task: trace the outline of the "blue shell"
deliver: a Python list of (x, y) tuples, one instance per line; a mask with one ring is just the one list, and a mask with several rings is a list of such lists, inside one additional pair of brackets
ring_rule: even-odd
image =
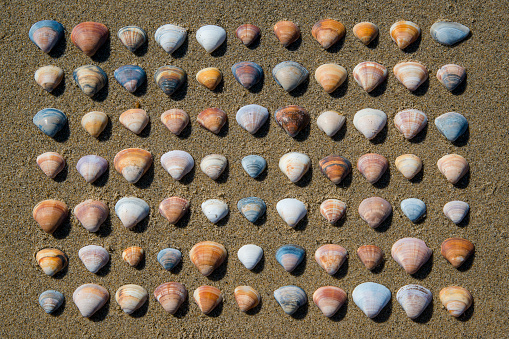
[(234, 64), (231, 68), (233, 74), (236, 80), (244, 87), (248, 89), (256, 84), (262, 79), (263, 75), (263, 69), (257, 64), (253, 62), (245, 61), (246, 62), (241, 62)]
[(414, 198), (410, 198), (402, 201), (400, 205), (403, 212), (412, 222), (415, 222), (425, 215), (426, 211), (426, 206), (424, 202), (418, 199)]
[(39, 297), (39, 303), (46, 313), (50, 314), (51, 313), (58, 309), (62, 304), (64, 300), (64, 296), (61, 292), (54, 290), (48, 290), (43, 292), (42, 292)]
[(460, 137), (467, 130), (468, 126), (468, 122), (466, 118), (462, 115), (458, 113), (454, 112), (451, 112), (443, 114), (435, 119), (435, 124), (440, 133), (446, 137), (449, 141), (454, 141)]
[(352, 294), (352, 298), (355, 303), (369, 318), (373, 318), (377, 316), (386, 305), (387, 305), (391, 298), (391, 293), (389, 289), (383, 285), (371, 282), (367, 282), (359, 285), (353, 290)]
[(125, 88), (130, 92), (135, 92), (138, 87), (146, 80), (146, 73), (141, 67), (132, 65), (126, 65), (122, 66), (115, 70), (114, 75), (115, 79)]
[(247, 197), (239, 200), (237, 206), (239, 210), (250, 222), (254, 223), (261, 216), (265, 213), (266, 209), (266, 205), (263, 200), (257, 197)]
[(284, 245), (279, 248), (276, 253), (276, 259), (286, 271), (291, 272), (302, 262), (305, 257), (305, 249), (300, 246), (296, 245)]
[(154, 75), (155, 82), (163, 91), (166, 95), (171, 95), (185, 82), (187, 77), (186, 72), (182, 69), (178, 67), (174, 66), (167, 65), (161, 67), (157, 69)]
[(247, 155), (249, 156), (244, 157), (241, 162), (244, 169), (248, 174), (250, 177), (254, 178), (258, 177), (264, 170), (266, 167), (266, 161), (263, 157), (256, 155)]
[(76, 83), (79, 87), (87, 96), (92, 97), (102, 89), (106, 85), (107, 81), (107, 76), (105, 72), (99, 67), (94, 65), (86, 65), (76, 68), (73, 72), (73, 78)]
[(437, 22), (431, 26), (430, 31), (432, 38), (443, 45), (451, 46), (461, 41), (467, 37), (470, 32), (469, 28), (459, 23), (453, 22)]
[(171, 248), (167, 248), (162, 250), (158, 253), (157, 258), (158, 262), (162, 265), (164, 269), (169, 271), (175, 267), (181, 261), (182, 255), (180, 251), (176, 249)]
[[(61, 39), (64, 34), (64, 27), (59, 22), (51, 20), (42, 20), (32, 25), (29, 31), (29, 37), (32, 42), (40, 48), (43, 52), (48, 53), (57, 43)], [(51, 31), (51, 35), (49, 31), (41, 35), (36, 33), (43, 33), (38, 30), (45, 29), (45, 28)]]
[(42, 132), (51, 137), (55, 135), (60, 131), (67, 122), (67, 118), (65, 114), (59, 110), (52, 108), (45, 108), (37, 113), (33, 118), (33, 122)]
[(285, 313), (290, 315), (294, 313), (302, 306), (307, 303), (307, 296), (304, 290), (299, 287), (291, 285), (281, 287), (274, 292), (274, 296), (276, 300), (282, 308)]

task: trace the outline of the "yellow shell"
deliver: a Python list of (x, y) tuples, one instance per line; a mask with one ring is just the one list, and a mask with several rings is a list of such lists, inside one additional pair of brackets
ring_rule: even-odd
[(81, 121), (82, 127), (92, 136), (97, 138), (105, 128), (108, 122), (108, 118), (106, 114), (102, 112), (98, 111), (93, 111), (84, 115)]
[(404, 49), (417, 40), (420, 34), (420, 29), (418, 25), (410, 21), (400, 21), (393, 24), (390, 29), (390, 34), (393, 41), (397, 44), (400, 49)]
[(45, 274), (52, 276), (60, 271), (66, 267), (68, 263), (68, 259), (65, 253), (57, 249), (51, 248), (47, 248), (39, 251), (36, 255), (36, 260), (40, 267), (41, 267)]
[(359, 39), (360, 39), (363, 44), (367, 45), (371, 42), (378, 36), (379, 32), (379, 31), (378, 27), (374, 24), (370, 22), (363, 22), (356, 24), (353, 28), (353, 32), (355, 36)]
[(194, 292), (193, 296), (195, 300), (201, 311), (205, 314), (209, 314), (222, 300), (221, 291), (214, 287), (205, 285), (197, 288)]
[(199, 71), (196, 75), (196, 80), (201, 84), (211, 90), (214, 90), (221, 81), (222, 79), (222, 74), (220, 70), (218, 68), (210, 67), (211, 68), (206, 68)]

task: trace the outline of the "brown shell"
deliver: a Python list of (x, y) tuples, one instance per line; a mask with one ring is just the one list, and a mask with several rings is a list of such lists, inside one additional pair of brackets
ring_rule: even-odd
[(236, 31), (236, 36), (241, 40), (244, 45), (248, 46), (254, 42), (258, 37), (260, 34), (260, 28), (254, 25), (250, 24), (244, 24), (240, 26), (239, 26)]
[(60, 250), (53, 248), (47, 248), (39, 251), (36, 255), (36, 260), (38, 264), (47, 275), (52, 276), (60, 271), (65, 268), (68, 264), (68, 259), (65, 253)]
[(358, 248), (357, 254), (362, 263), (366, 266), (367, 269), (372, 270), (378, 266), (382, 263), (384, 256), (384, 251), (377, 246), (373, 245), (363, 245)]
[(172, 134), (179, 135), (189, 123), (189, 116), (184, 110), (180, 109), (170, 109), (161, 114), (161, 121), (168, 129)]
[(341, 156), (337, 155), (329, 155), (319, 161), (319, 165), (322, 173), (330, 180), (335, 184), (339, 184), (351, 171), (351, 163), (345, 158)]
[(456, 268), (460, 267), (474, 252), (475, 248), (473, 244), (469, 241), (465, 239), (455, 237), (447, 239), (442, 243), (441, 248), (441, 254)]
[(204, 314), (209, 314), (220, 302), (221, 304), (222, 298), (221, 291), (215, 287), (211, 286), (204, 285), (197, 288), (194, 292), (193, 296), (196, 302), (200, 309)]
[(142, 260), (144, 256), (144, 251), (141, 247), (137, 246), (133, 246), (126, 248), (122, 253), (122, 259), (128, 263), (131, 267), (134, 267), (138, 265)]
[(160, 214), (168, 220), (172, 224), (176, 224), (189, 209), (189, 201), (183, 198), (175, 196), (163, 200), (159, 206), (159, 210)]
[(227, 251), (223, 245), (215, 242), (209, 241), (206, 241), (195, 244), (190, 251), (189, 255), (192, 262), (196, 266), (200, 273), (206, 276), (210, 275), (213, 271), (221, 265), (225, 259), (227, 255)]
[(197, 121), (201, 126), (215, 134), (218, 134), (226, 122), (227, 121), (227, 117), (226, 113), (222, 110), (218, 108), (207, 108), (198, 114)]
[(275, 118), (277, 122), (291, 137), (295, 137), (298, 133), (308, 125), (310, 121), (310, 116), (308, 112), (303, 108), (297, 105), (290, 105), (279, 109), (275, 113)]
[(55, 152), (47, 152), (38, 156), (36, 160), (37, 164), (46, 175), (50, 178), (55, 178), (64, 168), (66, 163), (64, 158), (59, 154)]
[(60, 201), (51, 199), (39, 202), (33, 209), (33, 217), (35, 220), (46, 233), (53, 233), (62, 223), (68, 215), (68, 208), (66, 204)]
[(355, 36), (359, 39), (360, 39), (363, 44), (367, 45), (373, 41), (378, 35), (379, 31), (378, 27), (374, 24), (370, 22), (363, 22), (356, 24), (353, 28), (353, 32)]
[(102, 46), (107, 39), (109, 35), (109, 30), (104, 24), (96, 22), (82, 22), (73, 28), (71, 35), (71, 41), (82, 51), (87, 55), (91, 57), (96, 53), (98, 49)]
[(346, 30), (343, 24), (335, 20), (331, 19), (323, 19), (318, 22), (313, 26), (312, 31), (312, 35), (320, 44), (324, 49), (328, 49), (338, 41), (345, 36)]
[(369, 183), (374, 184), (380, 179), (387, 169), (389, 164), (387, 160), (384, 156), (374, 153), (364, 154), (364, 155), (360, 157), (357, 163), (357, 168), (366, 179)]
[(249, 286), (237, 286), (234, 291), (234, 296), (236, 301), (239, 308), (242, 312), (246, 312), (251, 309), (255, 307), (259, 304), (261, 298), (259, 293), (253, 288)]
[(274, 26), (274, 32), (279, 41), (286, 47), (297, 40), (301, 35), (299, 27), (294, 23), (290, 21), (278, 21)]

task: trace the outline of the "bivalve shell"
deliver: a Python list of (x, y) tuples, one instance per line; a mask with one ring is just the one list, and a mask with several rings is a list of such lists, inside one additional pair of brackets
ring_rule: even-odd
[(170, 174), (173, 179), (177, 180), (181, 179), (193, 169), (194, 165), (194, 160), (190, 154), (184, 151), (178, 150), (174, 150), (166, 153), (161, 157), (161, 163), (163, 168)]
[(472, 305), (473, 301), (473, 297), (468, 290), (460, 286), (449, 286), (441, 290), (439, 296), (442, 303), (451, 315), (455, 317), (459, 317)]
[(221, 27), (214, 25), (206, 25), (199, 28), (196, 33), (196, 39), (201, 46), (209, 53), (213, 52), (221, 46), (226, 39), (226, 31)]
[(415, 91), (420, 86), (428, 79), (428, 71), (425, 66), (418, 62), (400, 62), (393, 67), (393, 72), (396, 77), (405, 87), (411, 91)]
[(76, 168), (77, 170), (85, 180), (88, 183), (92, 183), (97, 180), (100, 176), (104, 174), (108, 168), (108, 161), (100, 156), (94, 155), (86, 155), (79, 159)]
[(222, 219), (229, 213), (229, 209), (227, 204), (221, 200), (215, 199), (210, 199), (203, 202), (201, 206), (203, 212), (209, 221), (213, 223), (218, 223)]
[(340, 309), (347, 299), (347, 295), (345, 291), (340, 288), (333, 286), (323, 286), (316, 290), (313, 295), (313, 300), (314, 302), (326, 317), (331, 317)]
[(88, 113), (87, 113), (82, 117), (81, 124), (84, 129), (91, 135), (96, 138), (97, 138), (106, 127), (108, 122), (108, 117), (105, 113), (98, 111), (93, 111)]
[(475, 248), (473, 244), (469, 241), (465, 239), (455, 237), (447, 239), (441, 244), (441, 254), (456, 268), (460, 267), (474, 252)]
[(40, 305), (44, 310), (48, 314), (52, 313), (58, 309), (63, 303), (65, 298), (64, 299), (64, 295), (60, 292), (53, 290), (48, 290), (41, 293), (38, 300)]
[(55, 178), (64, 168), (66, 164), (65, 159), (59, 154), (55, 152), (47, 152), (38, 156), (36, 160), (37, 164), (44, 173), (50, 178)]
[(165, 270), (170, 271), (179, 264), (182, 258), (182, 254), (179, 250), (172, 248), (167, 248), (160, 251), (159, 252), (157, 256), (157, 260)]
[(348, 255), (347, 250), (343, 247), (339, 245), (333, 244), (327, 244), (318, 248), (315, 252), (315, 259), (318, 264), (330, 275), (334, 275), (339, 269), (345, 261)]
[(329, 223), (334, 224), (340, 220), (344, 215), (346, 211), (347, 205), (343, 202), (337, 199), (328, 199), (323, 201), (320, 207), (320, 213)]
[(117, 153), (114, 159), (114, 167), (127, 181), (131, 183), (135, 183), (147, 172), (151, 165), (153, 160), (151, 153), (145, 150), (137, 148), (128, 148), (130, 149), (125, 149)]
[(62, 69), (56, 66), (50, 65), (48, 66), (44, 66), (40, 68), (35, 72), (34, 76), (35, 80), (42, 88), (48, 92), (53, 91), (61, 82), (63, 78), (64, 74)]
[(469, 171), (469, 165), (465, 158), (457, 154), (449, 154), (444, 156), (438, 160), (437, 165), (441, 173), (445, 176), (447, 180), (453, 184), (458, 183), (463, 176)]
[(239, 308), (242, 312), (246, 312), (255, 307), (260, 303), (261, 297), (259, 293), (253, 288), (249, 286), (237, 286), (234, 291), (234, 296), (236, 301)]
[(168, 129), (172, 134), (179, 135), (183, 131), (188, 124), (190, 119), (188, 114), (184, 110), (180, 109), (170, 109), (161, 114), (161, 121)]
[(415, 223), (426, 215), (426, 204), (422, 200), (414, 198), (410, 198), (402, 201), (400, 205), (403, 212), (411, 221)]
[(436, 126), (440, 133), (446, 137), (450, 141), (456, 141), (459, 137), (465, 133), (468, 128), (468, 122), (466, 118), (462, 115), (458, 113), (454, 112), (448, 112), (436, 118), (434, 122)]
[(356, 37), (365, 45), (369, 45), (378, 35), (379, 34), (379, 30), (377, 26), (373, 23), (369, 22), (360, 22), (353, 27), (353, 32)]
[(107, 290), (103, 287), (99, 285), (95, 284), (85, 284), (80, 286), (74, 291), (73, 296), (73, 300), (83, 317), (91, 317), (100, 309), (105, 305), (109, 298), (109, 294)]
[(185, 82), (187, 77), (186, 72), (182, 69), (175, 66), (166, 65), (157, 69), (154, 75), (154, 78), (156, 83), (166, 95), (170, 96), (179, 89), (180, 86)]
[(172, 53), (178, 49), (182, 45), (186, 39), (187, 35), (187, 30), (182, 27), (170, 24), (166, 24), (161, 26), (156, 30), (155, 35), (155, 41), (168, 53)]
[(61, 225), (66, 218), (68, 214), (68, 208), (66, 204), (60, 201), (50, 199), (39, 202), (34, 208), (33, 211), (33, 217), (38, 224), (44, 232), (51, 234)]
[(245, 157), (244, 157), (241, 162), (243, 168), (250, 177), (255, 178), (256, 178), (265, 170), (266, 166), (266, 162), (264, 158), (260, 156), (256, 155), (249, 155)]
[(326, 111), (321, 113), (317, 120), (317, 124), (318, 128), (330, 137), (333, 137), (343, 126), (346, 120), (345, 116), (336, 111)]
[(120, 40), (125, 47), (132, 52), (133, 52), (143, 45), (147, 39), (147, 35), (145, 31), (141, 27), (135, 26), (126, 26), (119, 29), (117, 35)]
[(397, 168), (403, 175), (406, 179), (410, 180), (415, 177), (415, 175), (421, 171), (422, 167), (422, 162), (420, 158), (415, 155), (411, 154), (404, 154), (397, 157), (395, 161), (395, 164)]
[(142, 109), (129, 109), (121, 114), (119, 117), (119, 122), (126, 128), (136, 134), (140, 134), (147, 125), (149, 121), (149, 117), (146, 111)]
[(421, 31), (418, 25), (410, 21), (400, 21), (393, 24), (390, 29), (390, 34), (393, 41), (397, 44), (399, 48), (403, 50), (414, 42), (419, 38)]
[(468, 203), (461, 201), (453, 201), (446, 203), (443, 208), (443, 211), (446, 216), (452, 221), (456, 224), (460, 224), (469, 212), (469, 207)]
[(357, 163), (357, 167), (359, 171), (366, 179), (369, 183), (373, 184), (377, 182), (383, 175), (387, 169), (389, 165), (388, 161), (384, 156), (374, 153), (368, 153), (370, 154), (365, 154), (359, 158)]
[(39, 111), (33, 118), (33, 122), (42, 132), (50, 137), (54, 137), (64, 126), (67, 122), (67, 118), (65, 114), (61, 111), (57, 109), (51, 108), (46, 108)]
[(419, 239), (415, 238), (404, 238), (399, 240), (393, 245), (391, 250), (391, 254), (394, 259), (407, 273), (412, 274), (416, 273), (430, 258), (432, 254), (432, 250), (426, 246), (425, 242)]
[(312, 31), (312, 35), (319, 43), (325, 50), (329, 48), (345, 36), (346, 30), (343, 24), (335, 20), (331, 19), (323, 19), (313, 25)]
[(387, 115), (383, 111), (369, 108), (358, 111), (355, 115), (353, 121), (354, 125), (358, 131), (362, 133), (368, 140), (374, 139), (379, 132), (385, 127), (387, 119)]
[(109, 30), (104, 24), (96, 22), (82, 22), (74, 27), (71, 33), (71, 40), (76, 47), (77, 47), (89, 57), (93, 56), (106, 41), (109, 36)]
[(307, 213), (306, 207), (302, 201), (296, 199), (288, 198), (279, 201), (276, 206), (278, 213), (281, 217), (290, 227), (294, 228), (299, 222), (303, 218), (304, 218)]
[(79, 257), (87, 269), (88, 270), (93, 273), (97, 273), (100, 269), (106, 265), (110, 259), (110, 255), (106, 249), (100, 246), (94, 245), (87, 245), (89, 246), (82, 247), (79, 251)]
[(247, 89), (249, 89), (258, 83), (263, 77), (263, 69), (257, 64), (253, 62), (247, 61), (239, 62), (235, 64), (230, 68), (235, 78), (241, 85)]
[(392, 212), (392, 207), (390, 203), (384, 199), (379, 197), (372, 197), (363, 200), (359, 206), (358, 210), (360, 215), (363, 220), (367, 222), (370, 227), (376, 228), (382, 224)]
[(180, 219), (186, 214), (188, 210), (190, 205), (189, 201), (183, 198), (176, 196), (164, 199), (159, 205), (159, 210), (160, 214), (168, 220), (170, 224), (177, 224)]
[(255, 134), (266, 122), (269, 116), (269, 113), (266, 107), (254, 104), (241, 107), (236, 114), (236, 120), (239, 125), (251, 134)]
[(197, 118), (197, 122), (204, 128), (210, 131), (215, 134), (219, 133), (226, 122), (227, 121), (227, 117), (226, 113), (222, 110), (218, 108), (207, 108), (198, 114)]
[(196, 302), (200, 309), (204, 314), (208, 314), (214, 310), (222, 301), (222, 295), (220, 290), (212, 286), (203, 285), (199, 287), (194, 291), (193, 296)]
[(68, 258), (66, 254), (62, 251), (54, 248), (48, 248), (38, 251), (36, 255), (36, 260), (38, 264), (46, 275), (52, 276), (64, 269), (68, 264)]
[(370, 318), (375, 318), (389, 302), (391, 298), (391, 293), (389, 289), (383, 285), (371, 282), (367, 282), (359, 285), (353, 290), (352, 294), (352, 298), (356, 305)]
[(175, 314), (187, 297), (187, 290), (183, 284), (176, 282), (167, 282), (158, 286), (154, 291), (154, 295), (157, 300), (165, 310), (171, 314)]
[(274, 32), (277, 38), (284, 47), (288, 46), (299, 38), (301, 34), (300, 29), (296, 24), (290, 21), (278, 21), (274, 26)]
[(263, 256), (263, 249), (257, 245), (251, 244), (242, 246), (237, 253), (238, 258), (247, 269), (251, 270), (255, 268), (258, 263), (259, 263)]
[(351, 171), (351, 165), (350, 161), (343, 157), (338, 155), (329, 155), (319, 161), (319, 166), (322, 174), (330, 180), (335, 184), (339, 184)]
[(237, 206), (242, 215), (251, 222), (254, 223), (264, 214), (266, 210), (266, 206), (265, 202), (261, 199), (257, 197), (248, 197), (242, 199), (238, 201)]
[(141, 67), (133, 65), (126, 65), (122, 66), (115, 70), (114, 75), (115, 79), (129, 92), (132, 93), (136, 91), (146, 80), (146, 73)]
[(147, 291), (142, 287), (138, 285), (131, 284), (121, 286), (116, 292), (115, 297), (117, 302), (123, 311), (128, 314), (131, 314), (142, 306), (146, 301), (148, 297)]
[(190, 258), (193, 263), (201, 274), (205, 276), (209, 276), (213, 271), (221, 265), (226, 258), (227, 252), (224, 246), (216, 242), (209, 241), (205, 241), (196, 244), (193, 246), (189, 253)]
[(299, 264), (304, 260), (306, 253), (304, 248), (300, 246), (296, 245), (285, 245), (280, 247), (277, 251), (275, 255), (276, 259), (281, 266), (288, 272), (294, 271)]
[(363, 245), (358, 248), (357, 253), (358, 257), (368, 270), (372, 270), (381, 264), (384, 258), (384, 251), (377, 246), (373, 245)]
[(124, 197), (117, 202), (115, 206), (115, 211), (122, 223), (126, 228), (131, 229), (141, 221), (147, 217), (150, 211), (149, 205), (143, 200), (135, 197)]
[(29, 31), (29, 37), (32, 42), (37, 46), (45, 53), (49, 53), (52, 49), (64, 35), (64, 27), (59, 22), (52, 20), (42, 20), (32, 25)]
[(331, 93), (335, 91), (338, 87), (342, 85), (346, 79), (348, 74), (345, 68), (339, 65), (335, 64), (323, 64), (316, 69), (315, 74), (315, 79), (322, 87), (327, 93)]
[(288, 92), (291, 92), (307, 79), (309, 75), (309, 71), (300, 64), (296, 62), (290, 61), (284, 61), (275, 66), (272, 71), (272, 74), (277, 84), (281, 86), (282, 88)]
[(387, 77), (387, 71), (386, 67), (378, 63), (371, 61), (366, 61), (360, 63), (354, 68), (353, 73), (354, 78), (358, 85), (359, 85), (368, 93), (372, 91), (382, 83), (384, 82)]
[(75, 206), (74, 210), (74, 214), (78, 220), (84, 228), (91, 232), (97, 232), (99, 228), (104, 222), (108, 218), (109, 212), (108, 206), (104, 203), (98, 200), (88, 199)]
[(75, 69), (73, 72), (73, 78), (78, 86), (87, 96), (92, 97), (96, 94), (106, 85), (107, 81), (107, 76), (105, 72), (99, 67), (94, 65), (86, 65)]
[(217, 154), (211, 154), (206, 156), (201, 160), (200, 164), (200, 168), (207, 176), (213, 180), (218, 179), (226, 168), (228, 163), (227, 159), (223, 155)]
[(244, 45), (248, 46), (252, 44), (260, 35), (260, 28), (254, 25), (250, 24), (244, 24), (240, 26), (239, 26), (236, 31), (236, 36), (241, 40)]
[(406, 139), (411, 139), (415, 137), (419, 132), (423, 130), (427, 123), (427, 117), (425, 113), (421, 111), (414, 109), (407, 109), (397, 113), (394, 118), (394, 123), (398, 130), (403, 134)]
[(308, 112), (303, 108), (297, 105), (290, 105), (277, 109), (274, 115), (277, 123), (292, 137), (294, 137), (308, 125), (310, 121), (310, 116)]
[(418, 318), (428, 306), (432, 300), (432, 295), (431, 291), (427, 289), (422, 286), (414, 284), (410, 284), (402, 287), (399, 289), (396, 296), (397, 300), (404, 310), (409, 318), (414, 319)]
[(210, 68), (205, 68), (199, 71), (196, 75), (196, 80), (201, 84), (210, 90), (213, 90), (218, 86), (222, 79), (222, 75), (221, 71), (217, 68), (213, 67), (208, 67)]
[(433, 39), (441, 44), (448, 46), (454, 45), (467, 38), (470, 33), (469, 28), (459, 23), (455, 22), (447, 22), (443, 21), (441, 22), (437, 22), (432, 25), (430, 29), (430, 32)]
[(289, 178), (291, 182), (295, 183), (299, 181), (309, 169), (311, 164), (310, 158), (306, 155), (302, 153), (296, 152), (291, 152), (284, 155), (280, 158), (279, 165), (280, 170)]
[(133, 246), (126, 248), (122, 253), (122, 259), (126, 262), (132, 267), (135, 267), (143, 260), (144, 256), (144, 251), (141, 247), (137, 246)]
[(436, 76), (439, 81), (450, 91), (452, 91), (458, 87), (462, 83), (466, 77), (466, 73), (465, 68), (459, 65), (453, 64), (446, 64), (440, 68), (437, 72)]
[(291, 315), (295, 313), (299, 308), (307, 303), (307, 296), (305, 292), (302, 288), (292, 285), (287, 285), (289, 286), (284, 286), (274, 291), (274, 297), (285, 313)]

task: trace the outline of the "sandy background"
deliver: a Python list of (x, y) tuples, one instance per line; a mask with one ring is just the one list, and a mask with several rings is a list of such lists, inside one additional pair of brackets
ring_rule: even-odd
[[(506, 332), (508, 313), (507, 150), (507, 51), (509, 14), (499, 2), (435, 1), (422, 2), (386, 1), (304, 1), (236, 2), (228, 5), (218, 1), (145, 2), (109, 1), (91, 5), (78, 1), (2, 1), (3, 18), (0, 33), (3, 143), (2, 164), (0, 265), (2, 273), (1, 337), (269, 337), (324, 337), (328, 335), (359, 337), (494, 337)], [(72, 209), (80, 202), (93, 197), (107, 202), (112, 216), (97, 234), (86, 232), (73, 216), (52, 237), (42, 232), (31, 217), (34, 204), (48, 198), (61, 199)], [(257, 136), (250, 135), (234, 122), (237, 109), (252, 102), (267, 107), (271, 113), (283, 105), (298, 104), (308, 109), (313, 119), (309, 128), (296, 139), (291, 138), (271, 119)], [(343, 185), (335, 186), (318, 171), (318, 160), (335, 151), (355, 163), (360, 156), (371, 151), (382, 154), (391, 162), (390, 171), (377, 186), (370, 185), (355, 168)], [(202, 315), (191, 297), (175, 317), (167, 314), (151, 295), (156, 286), (168, 280), (184, 283), (190, 294), (199, 286), (207, 283), (223, 290), (224, 302), (211, 316)], [(215, 183), (197, 169), (181, 183), (173, 181), (160, 165), (160, 156), (171, 149), (187, 150), (198, 163), (207, 153), (222, 153), (229, 159), (229, 170)], [(406, 236), (420, 237), (435, 251), (432, 260), (414, 277), (405, 273), (389, 255), (392, 243)], [(152, 152), (155, 164), (137, 185), (131, 185), (113, 169), (114, 154), (127, 147), (140, 147)], [(384, 284), (393, 292), (393, 300), (376, 320), (369, 320), (350, 299), (356, 285), (368, 281)], [(91, 61), (70, 42), (71, 28), (83, 21), (100, 21), (109, 27), (112, 37)], [(224, 244), (229, 252), (229, 259), (209, 278), (200, 275), (189, 260), (188, 252), (196, 242), (210, 239)], [(433, 303), (416, 323), (408, 319), (394, 297), (399, 288), (409, 283), (422, 284), (434, 293)], [(80, 284), (94, 282), (106, 287), (112, 299), (93, 319), (82, 318), (72, 300), (72, 293)], [(290, 96), (272, 80), (271, 69), (285, 59), (302, 63), (312, 73), (308, 84)], [(66, 28), (65, 40), (49, 55), (43, 53), (27, 38), (30, 26), (41, 19), (55, 19)], [(136, 231), (125, 230), (114, 213), (114, 205), (121, 197), (135, 195), (150, 204), (151, 214)], [(356, 84), (351, 73), (357, 63), (367, 60), (379, 61), (389, 69), (388, 81), (373, 95), (368, 95)], [(471, 291), (476, 302), (462, 319), (454, 319), (442, 308), (438, 295), (441, 288), (458, 283)], [(109, 85), (92, 101), (72, 81), (72, 70), (86, 64), (98, 64), (109, 76)], [(374, 195), (387, 199), (395, 209), (391, 219), (378, 231), (370, 229), (356, 213), (360, 201)], [(457, 21), (470, 27), (473, 36), (452, 49), (432, 41), (428, 28), (439, 18)], [(455, 270), (440, 254), (440, 242), (451, 236), (461, 236), (475, 243), (476, 255), (463, 270)], [(430, 69), (430, 79), (415, 93), (410, 93), (395, 78), (391, 69), (397, 62), (409, 59), (419, 60)], [(348, 293), (349, 301), (332, 320), (324, 317), (311, 300), (314, 290), (323, 285), (338, 285)], [(374, 142), (367, 141), (352, 124), (354, 112), (367, 107), (384, 110), (389, 118), (388, 126)], [(393, 115), (403, 108), (417, 108), (427, 113), (430, 124), (413, 142), (406, 141), (393, 125)], [(347, 27), (346, 37), (330, 51), (323, 51), (310, 34), (314, 22), (329, 17), (339, 20)], [(311, 156), (312, 170), (299, 185), (292, 184), (278, 169), (278, 158), (288, 151), (301, 151)], [(351, 256), (335, 276), (329, 276), (314, 262), (314, 250), (324, 243), (338, 243), (347, 249)], [(31, 121), (36, 112), (45, 107), (55, 107), (68, 114), (69, 126), (54, 140), (40, 133)], [(432, 122), (438, 116), (453, 109), (467, 117), (471, 129), (456, 145), (442, 137)], [(113, 298), (117, 288), (129, 283), (140, 284), (150, 292), (148, 303), (132, 317), (123, 313)], [(188, 72), (188, 83), (171, 98), (166, 97), (152, 80), (156, 68), (168, 64), (180, 66)], [(273, 290), (292, 283), (305, 289), (311, 303), (292, 317), (285, 315), (272, 296)], [(434, 163), (446, 153), (460, 153), (470, 162), (471, 172), (456, 188), (447, 183)], [(321, 63), (336, 62), (349, 70), (349, 80), (333, 95), (326, 94), (312, 77)], [(43, 274), (34, 259), (35, 252), (48, 246), (61, 248), (69, 257), (69, 268), (54, 279)], [(188, 41), (171, 57), (153, 41), (156, 28), (168, 22), (188, 28)], [(419, 23), (423, 37), (406, 52), (399, 50), (389, 37), (389, 27), (400, 18)], [(158, 202), (175, 194), (191, 200), (191, 213), (179, 227), (170, 226), (157, 210)], [(248, 60), (261, 64), (266, 77), (253, 93), (242, 88), (229, 71), (232, 64)], [(285, 197), (295, 197), (308, 204), (308, 218), (294, 230), (284, 224), (275, 210), (276, 202)], [(148, 82), (136, 96), (129, 93), (114, 80), (113, 71), (124, 64), (136, 64), (147, 70)], [(79, 158), (88, 154), (98, 154), (110, 161), (110, 170), (94, 185), (87, 184), (74, 168)], [(111, 251), (111, 263), (97, 275), (88, 272), (78, 258), (78, 249), (89, 244), (103, 245)], [(278, 246), (290, 243), (299, 244), (307, 250), (307, 258), (294, 275), (285, 272), (273, 258)], [(228, 41), (211, 56), (195, 40), (195, 31), (204, 24), (217, 24), (227, 29)], [(468, 80), (459, 92), (451, 94), (434, 77), (438, 68), (447, 63), (457, 63), (467, 68)], [(52, 96), (44, 91), (32, 80), (36, 68), (52, 63), (64, 69), (65, 81)], [(137, 55), (126, 50), (115, 35), (123, 25), (139, 25), (147, 31), (150, 40)], [(120, 126), (118, 115), (139, 102), (152, 121), (140, 137)], [(162, 111), (180, 107), (190, 113), (192, 124), (180, 138), (170, 134), (158, 119)], [(218, 137), (198, 126), (195, 116), (206, 107), (221, 107), (228, 115), (229, 122)], [(252, 285), (262, 294), (262, 305), (251, 315), (240, 313), (232, 296), (235, 285)], [(375, 274), (366, 270), (354, 253), (360, 244), (378, 244), (386, 253), (386, 265)], [(267, 215), (259, 225), (251, 225), (236, 209), (238, 199), (255, 195), (267, 202)], [(68, 166), (56, 181), (46, 178), (35, 163), (37, 155), (52, 150), (65, 156)], [(303, 39), (289, 50), (282, 47), (273, 35), (272, 25), (282, 19), (292, 20), (300, 25)], [(333, 140), (318, 130), (316, 122), (319, 113), (332, 108), (348, 116), (346, 125)], [(425, 162), (422, 176), (410, 183), (395, 169), (394, 158), (405, 153), (415, 153)], [(325, 198), (339, 198), (349, 206), (344, 223), (332, 227), (320, 216), (319, 205)], [(94, 109), (106, 112), (112, 121), (98, 141), (80, 127), (81, 116)], [(224, 198), (232, 212), (220, 226), (211, 225), (200, 210), (200, 203), (209, 198)], [(256, 272), (247, 271), (237, 259), (236, 250), (251, 242), (263, 247), (266, 256)], [(426, 201), (429, 213), (424, 222), (414, 225), (401, 213), (399, 202), (412, 196)], [(472, 208), (468, 221), (457, 227), (442, 214), (443, 204), (454, 199), (467, 201)], [(251, 180), (241, 167), (240, 159), (247, 154), (260, 154), (268, 161), (268, 169), (262, 180)], [(367, 49), (350, 32), (355, 23), (370, 20), (380, 27), (380, 39)], [(60, 290), (67, 301), (56, 315), (46, 315), (37, 303), (38, 295), (46, 289)], [(223, 70), (224, 82), (214, 93), (199, 85), (194, 78), (199, 69), (213, 66)], [(263, 33), (257, 48), (246, 48), (234, 36), (235, 29), (244, 22), (259, 25)], [(181, 249), (184, 262), (173, 272), (164, 271), (156, 261), (157, 252), (167, 246)], [(147, 252), (145, 265), (139, 270), (131, 268), (121, 258), (122, 249), (137, 243)]]

